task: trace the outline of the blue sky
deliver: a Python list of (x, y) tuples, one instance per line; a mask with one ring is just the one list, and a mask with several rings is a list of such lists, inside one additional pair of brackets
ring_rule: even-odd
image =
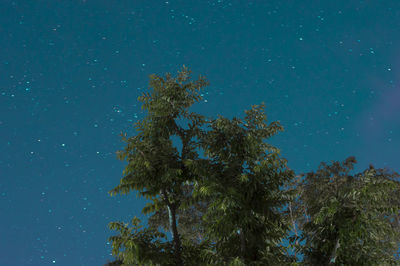
[(135, 134), (132, 124), (145, 116), (137, 99), (148, 87), (148, 76), (152, 74), (175, 73), (184, 64), (192, 70), (194, 79), (200, 74), (207, 76), (210, 84), (203, 93), (205, 98), (189, 110), (211, 117), (222, 116), (244, 118), (244, 111), (265, 101), (268, 121), (280, 121), (286, 130), (267, 141), (281, 149), (281, 155), (288, 160), (288, 165), (298, 173), (316, 170), (320, 162), (342, 161), (353, 154), (357, 158), (356, 172), (363, 171), (371, 162), (376, 167), (386, 167), (399, 171), (400, 125), (399, 49), (400, 33), (399, 1), (135, 1), (1, 1), (0, 33), (0, 209), (2, 214), (0, 232), (0, 256), (0, 265), (99, 265), (112, 258), (107, 238), (113, 233), (107, 229), (107, 223), (116, 220), (128, 221), (135, 215), (139, 216), (145, 200), (130, 196), (109, 197), (107, 192), (119, 183), (124, 165), (116, 159), (115, 152), (123, 147), (119, 135), (120, 131)]

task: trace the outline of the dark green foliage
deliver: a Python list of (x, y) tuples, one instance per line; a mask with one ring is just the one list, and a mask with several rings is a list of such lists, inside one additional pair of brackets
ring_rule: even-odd
[[(296, 206), (300, 213), (298, 224), (303, 231), (302, 240), (306, 240), (304, 245), (298, 248), (304, 255), (304, 263), (308, 265), (328, 265), (331, 261), (338, 265), (397, 265), (394, 255), (398, 251), (400, 235), (399, 215), (400, 183), (395, 180), (396, 174), (389, 174), (381, 169), (375, 169), (372, 165), (362, 173), (354, 176), (348, 175), (356, 161), (354, 157), (350, 157), (341, 164), (335, 161), (330, 165), (322, 164), (316, 173), (308, 173), (303, 181), (298, 187), (300, 196)], [(302, 213), (304, 209), (306, 216)]]
[[(253, 106), (253, 110), (247, 111), (245, 128), (240, 126), (244, 123), (235, 118), (231, 121), (221, 117), (210, 122), (212, 130), (201, 136), (201, 145), (211, 159), (211, 163), (205, 164), (198, 168), (204, 172), (201, 176), (206, 176), (196, 182), (194, 195), (198, 198), (206, 199), (211, 203), (204, 217), (208, 236), (215, 240), (216, 254), (226, 262), (230, 262), (238, 258), (247, 265), (266, 264), (281, 264), (286, 261), (284, 248), (279, 245), (289, 227), (283, 218), (283, 214), (278, 210), (288, 203), (288, 195), (279, 189), (292, 179), (295, 173), (286, 169), (286, 160), (278, 158), (279, 150), (263, 142), (263, 139), (272, 136), (283, 129), (277, 122), (265, 125), (265, 116), (262, 110), (263, 106)], [(268, 155), (265, 151), (269, 151)]]
[(106, 266), (121, 266), (123, 263), (123, 261), (119, 259), (115, 260), (111, 262), (107, 262), (106, 264), (103, 265)]
[(122, 265), (144, 265), (148, 263), (163, 265), (168, 262), (171, 266), (173, 260), (171, 243), (160, 240), (167, 239), (165, 235), (151, 228), (146, 228), (141, 231), (140, 220), (136, 217), (131, 220), (132, 227), (128, 228), (128, 224), (124, 224), (120, 222), (114, 222), (110, 223), (109, 228), (118, 232), (118, 235), (110, 237), (109, 239), (112, 243), (113, 248), (112, 253), (124, 262)]
[[(151, 93), (144, 93), (138, 100), (144, 102), (142, 108), (148, 109), (149, 115), (135, 124), (138, 134), (133, 137), (121, 136), (126, 143), (125, 149), (118, 152), (118, 158), (127, 161), (120, 184), (109, 192), (113, 195), (138, 191), (139, 195), (151, 200), (141, 212), (150, 215), (147, 228), (140, 227), (140, 220), (135, 217), (130, 225), (119, 222), (110, 223), (109, 227), (119, 233), (111, 238), (115, 265), (393, 265), (399, 262), (398, 253), (400, 234), (400, 186), (397, 173), (390, 174), (383, 170), (371, 167), (362, 173), (353, 176), (349, 174), (356, 162), (355, 157), (350, 157), (342, 164), (335, 162), (331, 165), (322, 164), (316, 173), (310, 172), (303, 178), (294, 179), (295, 173), (287, 167), (287, 161), (279, 156), (280, 150), (263, 141), (283, 130), (279, 122), (266, 123), (264, 104), (252, 106), (246, 113), (244, 121), (235, 118), (231, 120), (220, 116), (216, 119), (207, 120), (203, 116), (186, 111), (192, 104), (202, 98), (198, 92), (208, 83), (201, 77), (195, 82), (190, 80), (190, 71), (184, 67), (175, 79), (168, 73), (164, 78), (154, 75), (150, 77)], [(170, 138), (176, 134), (182, 142), (182, 148), (180, 152), (173, 146)], [(181, 117), (189, 120), (188, 129), (181, 128), (175, 121)], [(282, 246), (282, 241), (287, 238), (291, 228), (295, 232), (288, 247)], [(202, 148), (207, 159), (199, 159), (196, 148)], [(172, 240), (168, 241), (161, 229), (172, 232)], [(294, 256), (287, 253), (291, 247), (295, 249)], [(298, 254), (304, 254), (304, 261), (299, 261)], [(208, 125), (208, 131), (202, 130), (201, 125)]]

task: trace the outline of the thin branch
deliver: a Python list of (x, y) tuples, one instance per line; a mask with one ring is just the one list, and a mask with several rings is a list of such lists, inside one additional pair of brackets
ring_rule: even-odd
[[(296, 246), (300, 245), (299, 244), (298, 239), (298, 233), (296, 227), (296, 225), (294, 221), (292, 211), (291, 202), (289, 202), (289, 206), (288, 206), (289, 208), (290, 218), (292, 222), (292, 224), (296, 238)], [(295, 253), (294, 254), (296, 258), (297, 256), (297, 252), (295, 249)]]
[(335, 262), (337, 257), (337, 249), (340, 247), (339, 238), (338, 236), (334, 250), (333, 250), (330, 258), (330, 262), (329, 265), (334, 265)]

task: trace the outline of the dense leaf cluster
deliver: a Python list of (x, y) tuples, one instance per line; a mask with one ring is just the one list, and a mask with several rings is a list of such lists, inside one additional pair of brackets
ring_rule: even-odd
[[(109, 265), (399, 265), (398, 251), (400, 242), (400, 191), (399, 174), (372, 167), (359, 174), (349, 175), (356, 162), (354, 157), (347, 158), (342, 164), (334, 162), (330, 165), (322, 163), (318, 171), (296, 176), (293, 170), (287, 167), (287, 160), (280, 157), (279, 149), (263, 141), (284, 130), (279, 122), (266, 123), (263, 104), (247, 111), (244, 121), (236, 118), (230, 119), (219, 116), (216, 120), (186, 111), (192, 104), (202, 99), (199, 91), (209, 83), (202, 77), (191, 82), (190, 71), (184, 66), (175, 79), (168, 73), (164, 78), (153, 74), (149, 79), (153, 93), (145, 93), (137, 99), (145, 103), (141, 106), (149, 112), (149, 116), (135, 124), (138, 134), (132, 138), (121, 134), (126, 144), (125, 149), (118, 152), (118, 158), (127, 161), (120, 184), (109, 192), (113, 195), (138, 191), (140, 195), (150, 200), (142, 210), (143, 214), (150, 214), (147, 228), (141, 227), (139, 218), (132, 219), (131, 225), (113, 221), (108, 226), (119, 233), (109, 239), (112, 243), (112, 253), (118, 259)], [(183, 143), (180, 153), (172, 144), (171, 136), (178, 136)], [(175, 122), (180, 118), (188, 120), (188, 129), (184, 129)], [(196, 149), (203, 149), (206, 159), (200, 159)], [(166, 235), (159, 230), (171, 231), (172, 240), (168, 241)], [(203, 130), (202, 125), (207, 125), (209, 130)]]

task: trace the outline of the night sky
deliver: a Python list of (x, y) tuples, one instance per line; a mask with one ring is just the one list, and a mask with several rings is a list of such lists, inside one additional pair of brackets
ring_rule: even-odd
[(127, 222), (135, 215), (144, 218), (140, 211), (146, 201), (134, 195), (110, 197), (107, 192), (118, 185), (125, 163), (117, 160), (115, 152), (124, 147), (119, 135), (122, 130), (130, 136), (137, 134), (132, 124), (146, 116), (137, 97), (148, 90), (149, 75), (169, 72), (174, 75), (184, 64), (192, 70), (194, 80), (200, 74), (205, 75), (211, 84), (203, 91), (204, 99), (188, 110), (210, 117), (245, 118), (244, 111), (265, 101), (268, 122), (279, 120), (286, 130), (267, 141), (281, 149), (281, 157), (288, 159), (288, 166), (298, 174), (316, 170), (321, 162), (342, 161), (353, 154), (358, 161), (354, 174), (365, 170), (371, 162), (376, 167), (400, 170), (400, 1), (352, 1), (346, 0), (324, 1), (246, 1), (205, 0), (129, 1), (83, 0), (79, 1), (43, 0), (15, 1), (1, 0), (0, 8), (0, 265), (101, 265), (113, 259), (107, 238), (114, 233), (106, 227), (109, 222), (119, 220)]

